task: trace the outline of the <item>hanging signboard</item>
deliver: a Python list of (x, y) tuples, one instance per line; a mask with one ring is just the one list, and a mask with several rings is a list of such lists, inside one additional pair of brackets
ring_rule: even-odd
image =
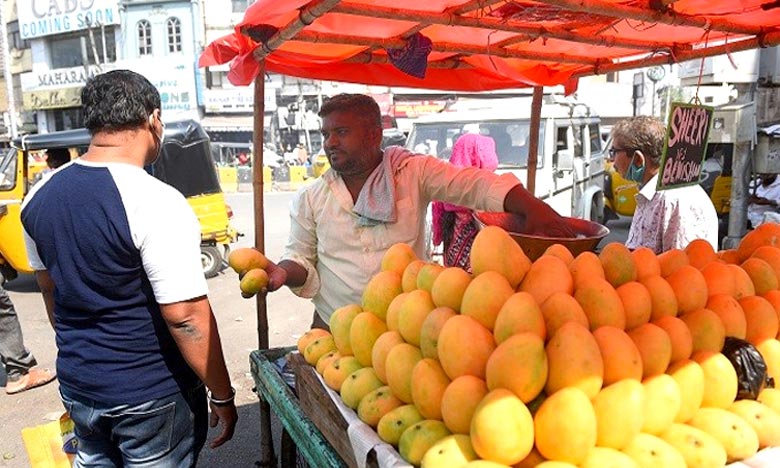
[(667, 125), (665, 145), (660, 162), (657, 190), (661, 190), (678, 187), (697, 184), (700, 179), (702, 164), (706, 152), (708, 137), (713, 115), (713, 107), (681, 103), (672, 103)]

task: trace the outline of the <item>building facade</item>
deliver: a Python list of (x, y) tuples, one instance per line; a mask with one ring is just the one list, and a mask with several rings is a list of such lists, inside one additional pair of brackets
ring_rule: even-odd
[(82, 1), (60, 0), (5, 0), (4, 5), (10, 74), (12, 78), (19, 134), (65, 130), (83, 126), (80, 97), (81, 90), (89, 77), (117, 68), (126, 68), (144, 74), (160, 91), (164, 115), (170, 119), (199, 118), (198, 80), (197, 59), (204, 43), (202, 21), (201, 0), (98, 0)]

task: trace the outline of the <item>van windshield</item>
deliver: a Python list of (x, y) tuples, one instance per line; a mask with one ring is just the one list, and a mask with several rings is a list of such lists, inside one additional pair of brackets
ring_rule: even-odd
[[(415, 122), (406, 144), (407, 149), (418, 153), (433, 155), (440, 159), (449, 160), (452, 152), (452, 147), (459, 136), (465, 133), (477, 133), (488, 136), (495, 140), (500, 169), (519, 168), (527, 168), (530, 122), (526, 120), (484, 120), (482, 121), (462, 121), (427, 123)], [(543, 127), (539, 128), (539, 147), (543, 148), (544, 136)], [(541, 156), (538, 164), (542, 163)]]

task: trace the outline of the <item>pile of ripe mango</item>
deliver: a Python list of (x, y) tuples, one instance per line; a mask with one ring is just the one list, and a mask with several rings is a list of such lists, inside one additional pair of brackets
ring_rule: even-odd
[(737, 249), (715, 252), (707, 242), (697, 239), (686, 248), (656, 255), (646, 247), (631, 251), (618, 242), (606, 245), (598, 254), (587, 252), (574, 257), (563, 245), (553, 245), (534, 263), (500, 227), (486, 227), (476, 237), (471, 254), (472, 273), (418, 260), (407, 244), (396, 244), (385, 254), (380, 272), (368, 282), (360, 304), (349, 304), (333, 312), (329, 331), (311, 329), (298, 340), (298, 350), (362, 421), (375, 428), (380, 438), (397, 447), (401, 456), (413, 465), (425, 467), (575, 467), (710, 468), (751, 457), (763, 447), (780, 445), (780, 390), (765, 387), (756, 400), (737, 400), (738, 380), (736, 369), (721, 351), (727, 335), (743, 339), (755, 346), (766, 361), (769, 375), (780, 383), (780, 289), (780, 225), (766, 224), (748, 234)]

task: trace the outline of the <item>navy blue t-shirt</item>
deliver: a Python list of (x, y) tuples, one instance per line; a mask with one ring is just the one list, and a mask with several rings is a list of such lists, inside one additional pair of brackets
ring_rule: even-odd
[(199, 256), (200, 233), (197, 219), (184, 198), (179, 192), (147, 174), (142, 168), (119, 163), (97, 164), (78, 160), (45, 177), (33, 189), (23, 204), (22, 217), (31, 265), (37, 270), (47, 270), (55, 285), (55, 327), (58, 350), (57, 370), (60, 383), (69, 393), (107, 404), (133, 404), (170, 395), (197, 382), (197, 378), (184, 360), (161, 315), (159, 303), (172, 303), (203, 296), (207, 293)]

